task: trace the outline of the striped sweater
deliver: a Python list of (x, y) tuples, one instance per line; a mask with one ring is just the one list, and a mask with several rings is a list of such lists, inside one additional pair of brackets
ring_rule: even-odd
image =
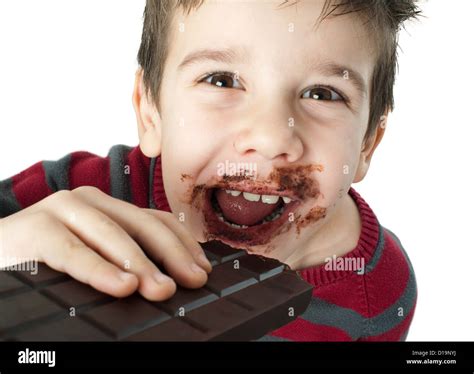
[[(412, 266), (398, 238), (389, 230), (380, 224), (370, 207), (352, 187), (349, 193), (357, 205), (361, 219), (361, 233), (356, 247), (342, 259), (363, 259), (365, 266), (363, 275), (356, 271), (330, 269), (324, 264), (298, 271), (302, 278), (314, 286), (312, 299), (307, 310), (293, 322), (264, 336), (260, 341), (392, 341), (405, 340), (414, 314), (417, 296), (416, 281)], [(59, 160), (39, 162), (13, 177), (0, 182), (0, 217), (5, 217), (27, 207), (59, 190), (70, 190), (85, 185), (94, 186), (113, 197), (130, 202), (140, 207), (171, 211), (166, 198), (162, 179), (160, 158), (150, 159), (143, 155), (139, 148), (117, 145), (111, 148), (106, 158), (86, 152), (74, 152)]]

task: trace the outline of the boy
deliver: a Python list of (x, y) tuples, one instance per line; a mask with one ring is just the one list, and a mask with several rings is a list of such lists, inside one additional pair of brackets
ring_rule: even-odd
[[(373, 211), (351, 185), (364, 179), (373, 153), (383, 137), (387, 114), (392, 110), (398, 30), (404, 21), (419, 14), (412, 0), (388, 1), (299, 1), (281, 4), (277, 1), (148, 1), (146, 5), (143, 34), (133, 96), (140, 142), (139, 147), (114, 146), (106, 159), (84, 152), (75, 152), (55, 162), (41, 162), (0, 184), (2, 255), (10, 265), (26, 258), (33, 258), (113, 296), (122, 297), (137, 291), (150, 300), (163, 300), (173, 296), (177, 283), (193, 289), (204, 285), (211, 268), (198, 243), (213, 239), (285, 262), (314, 287), (312, 302), (306, 312), (294, 322), (269, 334), (261, 340), (405, 340), (416, 304), (416, 285), (412, 267), (397, 237), (379, 223)], [(165, 268), (170, 277), (163, 274), (155, 264)]]

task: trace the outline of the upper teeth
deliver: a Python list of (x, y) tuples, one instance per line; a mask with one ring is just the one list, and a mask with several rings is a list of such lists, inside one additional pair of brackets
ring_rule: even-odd
[(261, 197), (261, 201), (264, 203), (271, 204), (275, 204), (279, 200), (279, 196), (273, 195), (262, 195)]
[[(264, 203), (269, 204), (273, 204), (277, 203), (280, 197), (281, 196), (273, 195), (261, 195), (247, 192), (243, 192), (243, 196), (246, 200), (254, 202), (260, 201), (260, 200)], [(235, 197), (239, 196), (242, 192), (241, 191), (233, 190), (226, 190), (225, 189), (226, 193), (230, 194)], [(291, 203), (292, 199), (288, 197), (282, 197), (285, 204)]]
[(292, 200), (290, 198), (286, 197), (282, 197), (284, 202), (286, 203), (286, 204), (291, 202)]
[(244, 198), (249, 201), (256, 202), (260, 200), (260, 195), (246, 192), (244, 192), (243, 195)]
[(239, 196), (241, 193), (241, 191), (231, 190), (227, 190), (225, 191), (235, 197)]

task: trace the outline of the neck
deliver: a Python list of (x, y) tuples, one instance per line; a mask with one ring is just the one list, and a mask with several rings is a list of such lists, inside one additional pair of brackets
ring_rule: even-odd
[(305, 269), (311, 267), (324, 263), (327, 258), (334, 256), (343, 256), (353, 250), (357, 245), (361, 230), (361, 220), (357, 206), (353, 199), (347, 193), (337, 208), (327, 222), (317, 232), (310, 236), (305, 245), (292, 253), (284, 260), (292, 269), (297, 270)]

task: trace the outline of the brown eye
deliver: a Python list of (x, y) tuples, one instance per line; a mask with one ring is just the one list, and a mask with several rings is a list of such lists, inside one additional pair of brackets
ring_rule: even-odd
[(305, 91), (305, 93), (301, 96), (304, 98), (308, 98), (316, 100), (331, 101), (336, 101), (343, 100), (341, 96), (336, 92), (335, 91), (328, 88), (322, 87), (316, 87)]
[(202, 81), (217, 87), (222, 88), (239, 88), (238, 81), (239, 80), (235, 79), (234, 75), (225, 73), (215, 73), (209, 75), (202, 80)]

